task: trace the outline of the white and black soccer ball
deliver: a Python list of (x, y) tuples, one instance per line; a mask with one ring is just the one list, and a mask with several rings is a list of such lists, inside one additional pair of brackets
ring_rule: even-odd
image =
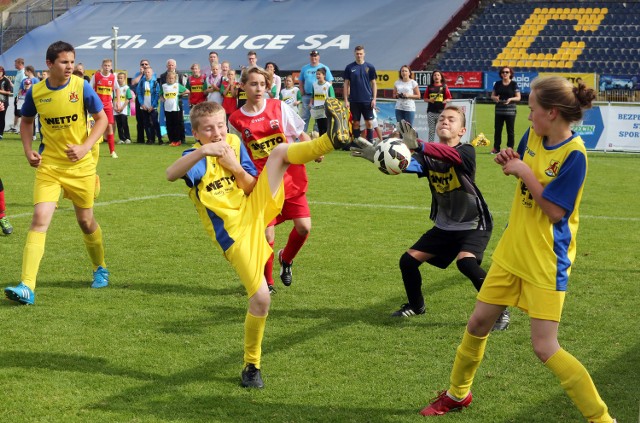
[(408, 167), (411, 159), (411, 152), (407, 146), (398, 138), (390, 138), (381, 142), (376, 146), (374, 156), (374, 165), (382, 172), (389, 175), (395, 175), (399, 174)]

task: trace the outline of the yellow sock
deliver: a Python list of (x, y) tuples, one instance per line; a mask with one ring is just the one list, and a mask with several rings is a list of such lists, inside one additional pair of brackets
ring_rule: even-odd
[(288, 144), (287, 156), (288, 160), (291, 164), (303, 164), (311, 161), (317, 159), (317, 158), (334, 150), (333, 144), (327, 135), (325, 134), (320, 137), (309, 141)]
[(93, 266), (93, 271), (96, 271), (99, 265), (106, 269), (104, 257), (104, 246), (102, 233), (100, 225), (97, 229), (93, 234), (83, 234), (84, 242), (89, 256)]
[(244, 363), (243, 367), (250, 363), (254, 364), (258, 369), (260, 368), (261, 354), (261, 349), (262, 341), (266, 324), (266, 320), (267, 316), (257, 317), (248, 312), (247, 311), (244, 328), (245, 333), (244, 338)]
[(29, 230), (27, 236), (25, 246), (23, 251), (22, 272), (21, 276), (22, 282), (26, 285), (34, 292), (36, 284), (36, 279), (42, 257), (44, 253), (46, 237), (46, 233), (33, 231)]
[(610, 423), (614, 420), (608, 413), (608, 408), (599, 395), (595, 386), (587, 370), (574, 356), (562, 349), (560, 349), (548, 359), (545, 366), (551, 370), (560, 381), (561, 385), (576, 406), (582, 414), (588, 421), (596, 423)]
[(466, 328), (461, 344), (458, 346), (454, 363), (450, 378), (450, 387), (448, 391), (449, 394), (459, 399), (464, 399), (468, 395), (476, 372), (481, 362), (483, 357), (488, 336), (482, 337), (478, 337), (471, 335)]

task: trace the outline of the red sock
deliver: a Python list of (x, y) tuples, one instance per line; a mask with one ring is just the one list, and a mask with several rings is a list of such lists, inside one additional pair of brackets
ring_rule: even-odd
[(106, 138), (108, 143), (110, 154), (114, 152), (115, 150), (114, 134), (108, 134)]
[[(265, 265), (265, 273), (264, 273), (267, 283), (270, 287), (274, 285), (273, 272), (274, 256), (273, 251)], [(273, 250), (274, 243), (275, 242), (268, 242), (271, 247)]]
[(304, 235), (300, 235), (294, 227), (290, 233), (287, 243), (283, 251), (282, 260), (287, 263), (291, 263), (305, 243), (308, 237), (308, 233)]
[[(5, 201), (4, 190), (0, 190), (0, 218), (6, 217), (5, 216), (5, 206), (6, 208)], [(1, 180), (0, 183), (1, 185)]]

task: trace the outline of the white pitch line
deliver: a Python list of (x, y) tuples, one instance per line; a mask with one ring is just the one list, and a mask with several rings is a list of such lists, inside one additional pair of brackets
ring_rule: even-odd
[[(135, 197), (124, 199), (118, 200), (114, 200), (103, 202), (98, 202), (94, 203), (94, 207), (100, 207), (107, 206), (115, 204), (120, 204), (132, 202), (150, 200), (167, 197), (186, 197), (186, 194), (170, 193), (172, 194), (164, 194), (149, 196)], [(31, 212), (12, 215), (6, 216), (11, 219), (25, 217), (30, 217), (34, 214)], [(71, 207), (65, 208), (58, 208), (55, 212), (73, 212), (75, 208)]]
[[(420, 210), (425, 210), (429, 207), (412, 206), (392, 205), (352, 203), (325, 202), (309, 201), (309, 204), (334, 206), (349, 207), (371, 208), (388, 209), (397, 209)], [(585, 215), (581, 214), (580, 218), (592, 219), (613, 220), (640, 222), (640, 218), (632, 217), (619, 217), (603, 216)], [(500, 211), (496, 212), (492, 211), (492, 214), (497, 214), (504, 215), (510, 213), (505, 211)]]
[[(427, 207), (417, 206), (389, 205), (362, 203), (344, 203), (334, 202), (308, 201), (312, 205), (321, 205), (345, 207), (357, 207), (362, 208), (406, 210), (425, 210)], [(172, 194), (163, 194), (150, 196), (134, 197), (125, 199), (94, 203), (94, 207), (100, 207), (118, 204), (122, 204), (132, 202), (151, 200), (169, 197), (186, 197), (186, 194), (170, 193)], [(581, 215), (581, 219), (596, 219), (635, 222), (640, 222), (640, 218), (632, 217), (594, 216), (596, 215)], [(28, 217), (33, 216), (31, 212), (7, 216), (12, 219), (15, 218)], [(61, 208), (56, 211), (71, 212), (75, 210), (71, 208)], [(508, 214), (508, 212), (497, 211), (491, 213), (503, 215)]]

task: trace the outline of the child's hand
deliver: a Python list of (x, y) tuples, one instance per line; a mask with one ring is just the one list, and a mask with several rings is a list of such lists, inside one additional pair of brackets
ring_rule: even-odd
[(240, 165), (236, 157), (235, 152), (232, 148), (227, 145), (228, 148), (224, 150), (222, 154), (218, 158), (218, 163), (226, 169), (234, 173)]
[(216, 157), (221, 158), (225, 153), (225, 152), (230, 150), (233, 154), (233, 151), (229, 145), (225, 142), (219, 141), (221, 142), (213, 142), (204, 144), (201, 148), (202, 152), (207, 156)]
[(86, 155), (89, 150), (84, 144), (78, 145), (67, 144), (67, 149), (65, 149), (65, 152), (70, 161), (75, 162), (81, 159)]
[(510, 158), (502, 167), (504, 175), (513, 175), (520, 178), (524, 171), (525, 171), (529, 168), (524, 162), (517, 158)]
[(501, 150), (495, 157), (494, 160), (498, 165), (504, 166), (509, 160), (514, 159), (518, 159), (520, 158), (518, 153), (511, 148)]

